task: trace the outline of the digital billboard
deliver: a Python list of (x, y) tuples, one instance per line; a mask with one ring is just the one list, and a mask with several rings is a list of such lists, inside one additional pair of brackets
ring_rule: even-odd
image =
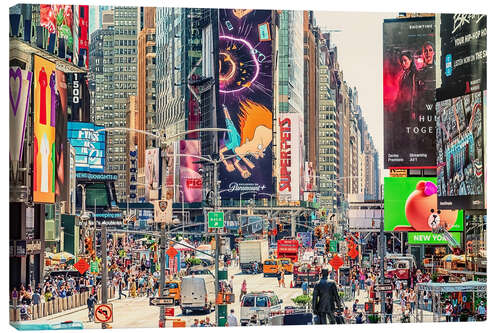
[(90, 98), (87, 79), (86, 74), (82, 73), (67, 73), (66, 81), (68, 88), (68, 121), (90, 122)]
[(436, 177), (410, 177), (406, 178), (398, 177), (386, 177), (384, 180), (384, 230), (387, 232), (399, 231), (418, 232), (431, 232), (436, 226), (443, 226), (450, 233), (463, 231), (463, 211), (459, 210), (439, 210), (438, 205)]
[(440, 66), (441, 84), (436, 91), (436, 143), (438, 168), (437, 172), (438, 182), (438, 208), (461, 209), (486, 209), (485, 196), (485, 126), (486, 86), (487, 44), (486, 15), (452, 14), (440, 14), (441, 53)]
[(384, 20), (383, 29), (383, 90), (384, 112), (384, 168), (401, 167), (436, 167), (435, 128), (435, 27), (434, 17), (422, 18)]
[(39, 203), (55, 203), (55, 183), (56, 167), (55, 144), (56, 110), (56, 64), (34, 54), (33, 59), (34, 85), (34, 95), (33, 99), (34, 111), (34, 138), (33, 183), (33, 201)]
[(150, 149), (146, 149), (145, 154), (145, 176), (146, 184), (145, 193), (146, 201), (151, 201), (160, 199), (159, 195), (160, 179), (160, 148), (152, 148)]
[[(57, 39), (58, 46), (59, 57), (66, 58), (66, 54), (70, 60), (73, 54), (73, 45), (74, 41), (73, 36), (73, 5), (48, 5), (40, 4), (40, 25), (44, 28), (48, 30), (49, 34)], [(52, 49), (51, 45), (53, 37), (49, 37), (49, 49)]]
[(79, 122), (68, 122), (68, 139), (70, 143), (75, 150), (76, 154), (75, 158), (76, 170), (78, 172), (82, 171), (103, 173), (105, 170), (106, 142), (106, 136), (104, 131), (98, 132), (97, 131), (105, 127), (94, 125), (93, 123)]
[[(202, 176), (199, 171), (202, 166), (198, 163), (199, 159), (193, 156), (201, 156), (201, 145), (200, 140), (181, 140), (179, 144), (180, 148), (180, 182), (184, 197), (184, 201), (189, 203), (194, 202), (202, 202)], [(188, 155), (194, 155), (192, 156), (182, 156), (183, 154)]]
[(279, 119), (280, 137), (280, 151), (279, 160), (280, 178), (278, 186), (279, 201), (300, 201), (300, 195), (304, 189), (302, 185), (304, 181), (303, 176), (304, 151), (303, 126), (303, 118), (301, 114), (297, 113), (280, 113)]
[(219, 9), (219, 99), (217, 109), (218, 128), (225, 128), (230, 131), (219, 134), (219, 154), (221, 159), (225, 159), (219, 169), (220, 188), (222, 198), (239, 198), (240, 193), (247, 191), (256, 191), (258, 197), (260, 193), (273, 194), (272, 162), (273, 94), (272, 33), (271, 28), (272, 10), (251, 10)]
[(10, 108), (9, 118), (10, 138), (9, 142), (10, 160), (14, 162), (18, 162), (22, 160), (25, 132), (29, 111), (31, 95), (32, 72), (16, 67), (10, 67), (9, 74), (9, 110)]

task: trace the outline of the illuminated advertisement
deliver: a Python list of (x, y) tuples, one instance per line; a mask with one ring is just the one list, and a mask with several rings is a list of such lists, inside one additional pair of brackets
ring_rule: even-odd
[(152, 148), (150, 149), (146, 149), (145, 154), (145, 182), (146, 180), (145, 193), (146, 201), (159, 200), (160, 173), (160, 152), (159, 148)]
[[(61, 58), (66, 58), (65, 56), (67, 53), (70, 57), (73, 53), (73, 45), (74, 41), (73, 36), (73, 5), (46, 5), (40, 4), (40, 25), (48, 30), (50, 36), (55, 36), (59, 47), (58, 51)], [(53, 49), (52, 45), (53, 42), (51, 37), (49, 37), (49, 50)], [(61, 57), (61, 52), (64, 52), (64, 56)]]
[(32, 72), (16, 67), (10, 67), (9, 74), (9, 107), (10, 111), (9, 115), (10, 137), (9, 143), (10, 159), (14, 162), (19, 162), (22, 158), (26, 125), (30, 105), (32, 77)]
[(303, 165), (304, 148), (303, 139), (303, 119), (301, 115), (297, 113), (285, 113), (279, 115), (280, 137), (280, 155), (279, 160), (280, 178), (278, 187), (279, 201), (300, 201), (300, 192), (303, 192), (303, 187), (301, 190), (301, 183), (303, 171), (302, 165)]
[(470, 94), (442, 101), (436, 103), (437, 121), (437, 128), (436, 132), (438, 157), (438, 208), (469, 209), (484, 209), (484, 184), (483, 161), (484, 154), (483, 139), (483, 127), (482, 92), (476, 92)]
[(384, 180), (384, 230), (387, 232), (400, 231), (416, 232), (414, 231), (431, 233), (441, 227), (450, 233), (463, 231), (463, 211), (459, 210), (442, 210), (438, 208), (437, 186), (436, 177), (410, 177), (406, 178), (396, 177), (386, 177)]
[(73, 121), (90, 122), (90, 98), (87, 79), (86, 74), (82, 73), (66, 73), (66, 79), (68, 90), (68, 105), (69, 109), (68, 120)]
[(56, 167), (55, 144), (56, 110), (56, 64), (34, 54), (33, 59), (34, 85), (34, 95), (33, 99), (34, 111), (34, 139), (33, 182), (33, 201), (39, 203), (55, 203), (55, 183)]
[(75, 40), (78, 39), (77, 52), (75, 55), (75, 63), (80, 67), (85, 67), (87, 70), (89, 67), (89, 46), (89, 5), (80, 5), (74, 7), (77, 8), (77, 12), (75, 12), (75, 16), (77, 16), (78, 20), (78, 33), (75, 37)]
[[(194, 202), (202, 202), (202, 177), (199, 171), (201, 165), (198, 163), (199, 159), (195, 157), (201, 155), (201, 145), (199, 140), (181, 140), (179, 144), (180, 148), (180, 182), (184, 197), (184, 201), (189, 203)], [(181, 156), (186, 155), (194, 155), (192, 156)]]
[(70, 143), (74, 148), (76, 153), (75, 159), (76, 169), (77, 172), (96, 172), (103, 173), (105, 169), (106, 139), (105, 131), (97, 132), (97, 131), (105, 127), (94, 125), (93, 123), (77, 122), (68, 122), (68, 139)]
[(219, 102), (217, 109), (218, 128), (225, 128), (230, 131), (219, 134), (219, 156), (224, 160), (219, 169), (220, 188), (222, 198), (239, 198), (240, 193), (247, 191), (256, 191), (258, 197), (260, 193), (273, 194), (272, 168), (273, 70), (272, 57), (271, 10), (248, 10), (220, 9), (219, 14)]
[(59, 201), (66, 201), (68, 194), (68, 178), (68, 169), (69, 171), (67, 156), (68, 156), (67, 135), (67, 93), (66, 76), (64, 72), (56, 70), (56, 84), (57, 88), (56, 97), (56, 134), (55, 138), (56, 170), (56, 180), (55, 193)]
[(313, 202), (315, 198), (316, 182), (316, 172), (314, 168), (313, 167), (313, 163), (311, 162), (306, 161), (304, 165), (304, 171), (305, 169), (304, 178), (304, 186), (303, 197), (305, 201)]
[(487, 60), (486, 55), (486, 15), (450, 14), (441, 14), (440, 34), (441, 38), (441, 85), (436, 91), (436, 142), (438, 167), (437, 171), (438, 183), (438, 207), (444, 209), (485, 209), (485, 172), (484, 168), (485, 154), (485, 137), (486, 71)]
[(401, 167), (436, 167), (435, 130), (435, 31), (434, 17), (427, 18), (384, 20), (383, 29), (383, 70), (384, 114), (384, 168)]
[[(178, 142), (168, 144), (164, 149), (161, 150), (161, 155), (165, 163), (162, 163), (161, 167), (162, 169), (161, 175), (162, 183), (161, 190), (162, 188), (161, 195), (164, 200), (168, 196), (172, 198), (177, 202), (177, 196), (175, 195), (177, 191), (175, 187), (176, 182), (178, 173), (177, 171), (179, 167), (178, 162), (178, 156), (173, 156), (179, 154), (179, 146)], [(165, 191), (162, 190), (165, 189)]]

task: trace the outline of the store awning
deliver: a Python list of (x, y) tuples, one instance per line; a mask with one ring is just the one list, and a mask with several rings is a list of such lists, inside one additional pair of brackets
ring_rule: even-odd
[(441, 292), (439, 293), (446, 292), (486, 292), (487, 288), (487, 283), (475, 281), (467, 281), (469, 282), (455, 283), (434, 283), (436, 282), (418, 283), (417, 286), (417, 291)]

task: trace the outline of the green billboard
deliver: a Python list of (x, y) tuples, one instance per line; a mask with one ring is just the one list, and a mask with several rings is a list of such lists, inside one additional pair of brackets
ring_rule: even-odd
[(386, 177), (384, 180), (384, 231), (389, 232), (397, 231), (420, 232), (424, 231), (429, 232), (439, 225), (444, 227), (450, 232), (458, 232), (463, 231), (463, 211), (453, 210), (439, 210), (437, 207), (437, 189), (435, 177)]
[[(408, 244), (420, 244), (435, 245), (448, 244), (447, 240), (440, 234), (435, 234), (431, 232), (408, 232)], [(458, 244), (461, 244), (461, 232), (450, 232), (451, 235), (455, 240)]]

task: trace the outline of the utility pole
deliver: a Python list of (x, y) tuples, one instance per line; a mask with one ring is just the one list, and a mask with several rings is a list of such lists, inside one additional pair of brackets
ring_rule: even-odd
[[(102, 266), (102, 276), (101, 283), (102, 281), (101, 287), (102, 299), (101, 304), (107, 304), (108, 299), (107, 288), (108, 269), (107, 268), (107, 240), (106, 223), (103, 221), (101, 224), (101, 246)], [(107, 324), (102, 322), (102, 329), (107, 329)]]
[[(386, 245), (384, 229), (384, 217), (381, 217), (380, 228), (380, 238), (379, 236), (380, 242), (379, 250), (380, 262), (380, 284), (384, 284), (385, 282), (385, 269), (384, 264), (385, 266)], [(381, 318), (384, 318), (385, 314), (385, 291), (380, 291), (381, 303)]]
[[(165, 276), (166, 262), (166, 228), (165, 223), (161, 223), (161, 229), (160, 252), (161, 257), (160, 274), (160, 281), (159, 296), (164, 297)], [(165, 307), (160, 305), (160, 310), (159, 327), (165, 327)]]
[[(215, 239), (215, 296), (217, 300), (219, 292), (219, 259), (220, 255), (219, 238), (219, 228), (215, 228), (216, 232)], [(218, 192), (217, 175), (217, 165), (214, 161), (213, 166), (213, 173), (214, 195), (214, 212), (217, 212), (219, 196)], [(216, 303), (215, 308), (215, 315), (216, 325), (219, 326), (219, 307)]]

